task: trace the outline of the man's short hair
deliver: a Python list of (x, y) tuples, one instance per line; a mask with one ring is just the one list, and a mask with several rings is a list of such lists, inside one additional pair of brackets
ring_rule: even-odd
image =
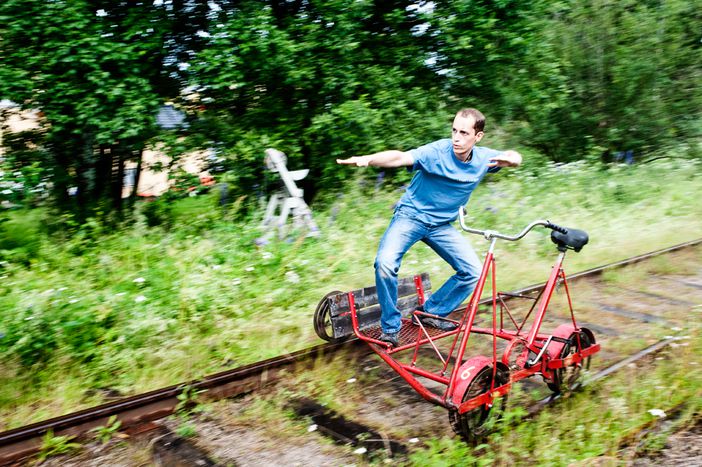
[(459, 110), (457, 114), (464, 118), (473, 117), (474, 119), (474, 129), (476, 133), (484, 131), (485, 121), (485, 116), (478, 110), (474, 108), (464, 108)]

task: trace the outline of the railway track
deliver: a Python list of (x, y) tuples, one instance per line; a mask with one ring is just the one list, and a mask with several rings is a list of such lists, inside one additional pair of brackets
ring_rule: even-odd
[[(306, 464), (353, 463), (355, 455), (401, 456), (418, 440), (431, 436), (451, 435), (444, 410), (424, 402), (375, 357), (371, 355), (365, 344), (353, 340), (335, 344), (324, 344), (185, 383), (127, 398), (71, 414), (0, 433), (0, 465), (18, 463), (40, 450), (43, 436), (50, 431), (56, 436), (81, 436), (98, 427), (105, 427), (113, 414), (119, 418), (122, 430), (134, 438), (152, 439), (148, 449), (159, 462), (170, 465), (214, 465), (218, 464), (255, 465), (265, 463), (293, 465), (303, 458)], [(698, 261), (702, 243), (700, 239), (568, 276), (574, 285), (578, 323), (594, 331), (603, 349), (594, 359), (590, 381), (603, 377), (676, 341), (671, 335), (684, 329), (689, 312), (702, 304), (702, 271)], [(309, 429), (323, 435), (293, 436), (302, 448), (282, 450), (266, 430), (262, 430), (255, 424), (257, 397), (252, 392), (274, 393), (263, 406), (274, 405), (294, 419), (310, 421)], [(198, 394), (198, 399), (219, 400), (240, 396), (217, 405), (219, 412), (198, 418), (198, 439), (192, 443), (172, 434), (181, 430), (178, 420), (166, 419), (182, 404), (185, 393)], [(639, 274), (634, 285), (600, 277), (604, 273), (661, 257), (679, 264), (682, 256), (691, 265), (687, 274)], [(531, 379), (520, 383), (522, 390), (515, 397), (535, 411), (554, 400), (542, 382)], [(537, 284), (513, 292), (517, 295), (536, 294), (543, 285)], [(336, 448), (317, 438), (326, 438), (346, 447)], [(545, 322), (545, 328), (554, 328), (557, 322)], [(230, 443), (248, 448), (230, 450)], [(344, 404), (333, 403), (335, 397), (343, 398)], [(255, 453), (253, 459), (248, 458), (244, 451)], [(286, 403), (280, 401), (280, 390)]]

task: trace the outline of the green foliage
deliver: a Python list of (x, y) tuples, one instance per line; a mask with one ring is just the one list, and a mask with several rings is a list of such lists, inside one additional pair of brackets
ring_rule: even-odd
[[(311, 169), (303, 185), (309, 199), (319, 192), (338, 191), (350, 172), (337, 167), (335, 158), (392, 148), (408, 149), (448, 135), (448, 121), (455, 110), (468, 105), (483, 109), (488, 116), (488, 136), (499, 121), (509, 133), (510, 145), (535, 148), (554, 162), (611, 160), (618, 151), (632, 150), (637, 161), (645, 156), (658, 157), (661, 148), (686, 139), (689, 147), (684, 157), (698, 157), (701, 98), (699, 85), (701, 54), (695, 28), (700, 19), (699, 9), (685, 0), (650, 2), (600, 0), (548, 2), (503, 1), (367, 2), (284, 2), (261, 0), (225, 2), (213, 9), (207, 2), (163, 4), (106, 4), (100, 1), (54, 2), (9, 0), (0, 7), (3, 67), (0, 71), (0, 96), (42, 112), (40, 130), (6, 138), (12, 168), (5, 174), (21, 173), (26, 180), (0, 180), (0, 197), (6, 201), (37, 203), (50, 180), (58, 206), (77, 210), (79, 224), (100, 208), (105, 215), (122, 209), (120, 168), (128, 160), (138, 160), (146, 145), (159, 146), (173, 161), (193, 148), (213, 148), (221, 158), (226, 180), (242, 214), (256, 209), (259, 198), (276, 183), (263, 172), (263, 150), (271, 145), (287, 153), (291, 167)], [(187, 138), (175, 131), (158, 132), (154, 119), (158, 105), (167, 98), (190, 115)], [(168, 214), (154, 207), (148, 213), (150, 225), (167, 225)], [(408, 181), (406, 172), (399, 170), (384, 174), (399, 184)], [(112, 200), (107, 209), (99, 200)]]
[(118, 420), (116, 415), (112, 415), (114, 416), (109, 417), (105, 426), (96, 427), (92, 431), (96, 433), (96, 438), (103, 444), (107, 443), (114, 438), (118, 431), (121, 426), (121, 421)]
[(48, 457), (66, 454), (81, 448), (81, 444), (72, 442), (70, 441), (75, 437), (69, 436), (54, 436), (52, 430), (49, 430), (42, 439), (42, 444), (37, 457), (39, 461), (45, 461)]
[(611, 160), (617, 151), (632, 150), (639, 161), (644, 153), (652, 154), (674, 139), (699, 137), (700, 111), (702, 94), (695, 83), (699, 80), (702, 48), (692, 45), (694, 25), (700, 21), (699, 8), (684, 0), (653, 2), (591, 0), (586, 2), (574, 1), (537, 3), (528, 16), (531, 31), (529, 40), (522, 42), (525, 48), (524, 59), (517, 64), (503, 90), (507, 105), (515, 118), (529, 122), (519, 133), (524, 139), (556, 161), (570, 161), (594, 151)]
[(185, 421), (185, 422), (179, 424), (175, 430), (175, 434), (183, 438), (191, 438), (197, 436), (197, 431), (196, 427), (193, 423)]
[[(436, 439), (428, 440), (426, 447), (411, 454), (410, 458), (413, 465), (431, 466), (433, 467), (468, 466), (477, 465), (480, 457), (474, 454), (473, 449), (469, 446), (457, 439), (440, 438)], [(491, 462), (489, 462), (481, 465), (491, 465)]]
[[(0, 208), (4, 209), (25, 206), (35, 206), (49, 195), (48, 189), (49, 174), (44, 160), (45, 156), (42, 152), (35, 149), (17, 151), (10, 149), (8, 157), (0, 158)], [(4, 138), (3, 144), (10, 147), (20, 141), (32, 145), (31, 139), (23, 139), (24, 133), (14, 135), (10, 134), (10, 138)]]
[(0, 6), (3, 40), (0, 44), (3, 66), (0, 70), (0, 97), (18, 103), (22, 108), (40, 111), (38, 135), (32, 145), (12, 144), (15, 138), (8, 138), (11, 157), (25, 170), (32, 160), (40, 159), (41, 168), (51, 179), (55, 204), (63, 210), (78, 212), (80, 222), (91, 215), (95, 205), (106, 199), (112, 202), (111, 210), (122, 211), (123, 168), (126, 161), (139, 159), (146, 144), (157, 132), (155, 119), (158, 107), (166, 97), (177, 95), (182, 76), (178, 69), (183, 57), (176, 57), (176, 49), (186, 44), (191, 52), (199, 47), (194, 32), (203, 25), (199, 21), (207, 12), (206, 3), (193, 7), (189, 5), (113, 4), (91, 0), (46, 2), (37, 0), (23, 1), (9, 0)]
[(175, 413), (181, 416), (186, 416), (197, 410), (199, 405), (198, 400), (199, 395), (205, 392), (204, 390), (199, 390), (192, 386), (186, 385), (177, 396), (178, 401), (179, 401), (174, 410)]
[(173, 223), (172, 211), (173, 209), (171, 200), (167, 198), (160, 198), (155, 200), (150, 200), (145, 203), (141, 211), (145, 218), (146, 222), (149, 227), (163, 226), (167, 228), (171, 227)]
[[(409, 461), (414, 465), (586, 465), (599, 464), (616, 459), (618, 463), (631, 459), (628, 454), (620, 451), (626, 441), (637, 440), (637, 434), (642, 436), (634, 451), (637, 456), (653, 456), (665, 447), (667, 436), (694, 423), (702, 403), (699, 394), (702, 370), (685, 362), (697, 361), (702, 352), (699, 336), (699, 326), (694, 326), (685, 347), (664, 351), (664, 359), (658, 358), (639, 367), (618, 372), (554, 404), (534, 417), (519, 423), (522, 413), (510, 418), (508, 409), (493, 433), (480, 445), (472, 448), (456, 439), (429, 440), (423, 448), (412, 453)], [(648, 410), (661, 409), (668, 414), (681, 402), (686, 408), (682, 413), (649, 431), (654, 416)], [(662, 389), (669, 395), (662, 401), (660, 396)]]
[[(83, 404), (81, 390), (109, 387), (128, 393), (162, 387), (311, 345), (318, 340), (310, 323), (318, 299), (331, 290), (349, 290), (373, 283), (373, 260), (377, 243), (392, 214), (392, 207), (401, 194), (388, 182), (377, 188), (362, 177), (350, 179), (343, 196), (328, 196), (322, 205), (311, 205), (323, 235), (320, 240), (302, 238), (256, 246), (254, 242), (262, 233), (254, 216), (233, 221), (227, 212), (216, 208), (213, 194), (174, 200), (171, 229), (151, 228), (142, 221), (112, 229), (95, 225), (83, 234), (44, 233), (36, 224), (45, 223), (41, 210), (12, 210), (0, 240), (6, 249), (0, 267), (0, 359), (5, 362), (0, 373), (0, 420), (47, 418), (48, 412), (17, 413), (16, 405), (46, 397), (67, 398), (66, 406)], [(530, 165), (533, 156), (518, 170), (503, 170), (478, 189), (467, 207), (471, 225), (515, 233), (533, 219), (542, 218), (588, 231), (591, 241), (582, 253), (568, 257), (569, 273), (687, 240), (701, 228), (702, 211), (699, 203), (682, 202), (702, 196), (699, 165), (690, 162), (660, 160), (649, 164), (591, 169), (584, 163)], [(555, 251), (546, 234), (535, 231), (520, 242), (498, 244), (498, 285), (505, 291), (544, 279)], [(441, 283), (452, 271), (432, 251), (420, 245), (410, 251), (400, 273), (431, 272), (433, 283)], [(82, 388), (71, 393), (56, 385), (56, 380)], [(476, 237), (472, 242), (481, 256), (487, 244)], [(37, 389), (33, 395), (19, 389), (30, 386)], [(38, 246), (28, 249), (25, 241)]]
[(211, 38), (193, 64), (193, 75), (199, 88), (199, 96), (206, 108), (201, 127), (212, 139), (223, 143), (223, 153), (233, 170), (233, 184), (237, 195), (250, 193), (263, 179), (263, 150), (272, 145), (288, 154), (289, 166), (310, 168), (309, 180), (313, 180), (312, 191), (335, 186), (346, 175), (335, 167), (335, 157), (384, 149), (389, 145), (399, 145), (404, 149), (423, 143), (436, 126), (432, 121), (427, 125), (418, 125), (418, 121), (436, 113), (441, 101), (435, 98), (434, 74), (422, 64), (427, 54), (421, 50), (422, 37), (410, 33), (419, 20), (406, 9), (412, 2), (389, 4), (366, 2), (345, 3), (333, 0), (325, 2), (297, 2), (282, 7), (276, 2), (242, 1), (233, 12), (223, 10), (210, 30)]

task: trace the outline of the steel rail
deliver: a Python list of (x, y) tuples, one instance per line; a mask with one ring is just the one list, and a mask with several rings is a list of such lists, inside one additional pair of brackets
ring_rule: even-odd
[(207, 376), (199, 380), (174, 385), (99, 405), (94, 407), (28, 425), (0, 433), (0, 465), (10, 464), (37, 451), (41, 445), (41, 436), (51, 430), (56, 436), (78, 436), (105, 424), (110, 416), (117, 415), (123, 427), (127, 429), (163, 418), (173, 413), (179, 401), (178, 396), (187, 388), (207, 391), (207, 395), (213, 399), (229, 397), (250, 392), (276, 379), (279, 373), (294, 364), (313, 360), (318, 357), (333, 353), (340, 347), (355, 345), (361, 347), (359, 342), (327, 343)]
[[(678, 340), (684, 340), (684, 338), (679, 336), (667, 337), (616, 362), (606, 367), (591, 375), (587, 380), (577, 384), (573, 387), (573, 391), (577, 391), (598, 381), (645, 357), (659, 352)], [(532, 404), (527, 412), (527, 418), (537, 415), (541, 410), (562, 398), (562, 394), (553, 394), (543, 399)]]
[[(214, 399), (234, 396), (252, 391), (275, 380), (282, 371), (294, 364), (310, 361), (318, 357), (331, 354), (342, 348), (356, 347), (371, 352), (356, 338), (338, 343), (327, 343), (207, 376), (199, 380), (174, 385), (118, 400), (0, 433), (0, 466), (16, 462), (38, 451), (44, 434), (51, 431), (57, 436), (78, 436), (105, 424), (110, 416), (117, 415), (122, 427), (133, 432), (145, 431), (138, 428), (173, 413), (179, 401), (177, 397), (186, 388), (207, 391), (207, 396)], [(570, 280), (593, 276), (610, 269), (625, 266), (651, 258), (701, 244), (701, 238), (569, 275)], [(539, 283), (508, 293), (513, 296), (536, 292), (542, 288), (543, 284)], [(491, 298), (485, 298), (480, 304), (491, 304)], [(461, 305), (455, 311), (463, 309), (465, 305)]]

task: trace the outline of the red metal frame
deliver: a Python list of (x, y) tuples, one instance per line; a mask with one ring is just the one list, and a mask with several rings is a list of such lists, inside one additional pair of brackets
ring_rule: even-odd
[[(493, 237), (477, 285), (456, 330), (431, 336), (420, 322), (416, 340), (394, 348), (383, 342), (364, 334), (359, 330), (357, 314), (353, 293), (348, 293), (352, 324), (356, 336), (370, 344), (371, 348), (415, 390), (425, 399), (438, 405), (464, 413), (483, 405), (491, 406), (495, 398), (506, 394), (513, 383), (527, 377), (540, 374), (549, 381), (553, 381), (554, 370), (578, 363), (601, 349), (598, 343), (582, 349), (566, 277), (562, 267), (565, 252), (561, 251), (556, 260), (544, 288), (521, 324), (517, 324), (496, 287), (496, 271), (493, 251), (495, 242)], [(539, 333), (554, 291), (559, 281), (563, 284), (568, 303), (572, 324), (559, 327), (557, 335), (550, 336)], [(486, 365), (491, 365), (493, 373), (492, 384), (490, 390), (466, 401), (462, 400), (465, 391), (472, 378)], [(489, 274), (491, 278), (492, 292), (492, 328), (474, 327), (480, 300)], [(472, 333), (492, 336), (492, 357), (474, 357), (462, 364), (470, 337)], [(524, 346), (518, 369), (510, 374), (509, 383), (494, 387), (498, 366), (507, 369), (506, 364), (517, 342), (521, 342)], [(416, 367), (419, 349), (423, 345), (431, 346), (443, 364), (440, 371), (432, 371)], [(577, 351), (565, 359), (557, 358), (566, 340), (573, 332), (576, 337)], [(441, 394), (432, 391), (418, 380), (415, 375), (446, 385), (446, 390)], [(453, 337), (448, 355), (444, 358), (435, 343), (438, 339)], [(425, 296), (420, 276), (414, 276), (419, 305), (424, 304)], [(497, 339), (510, 341), (501, 359), (497, 357)], [(526, 337), (523, 328), (538, 302), (538, 307), (532, 324)], [(402, 363), (396, 355), (412, 349), (413, 353), (409, 363)], [(517, 330), (507, 330), (503, 327), (505, 310)], [(541, 358), (529, 365), (531, 354)], [(499, 328), (498, 327), (497, 306), (499, 300), (500, 305)], [(452, 361), (456, 362), (447, 376), (448, 367)], [(428, 315), (423, 312), (415, 310), (414, 315)]]

